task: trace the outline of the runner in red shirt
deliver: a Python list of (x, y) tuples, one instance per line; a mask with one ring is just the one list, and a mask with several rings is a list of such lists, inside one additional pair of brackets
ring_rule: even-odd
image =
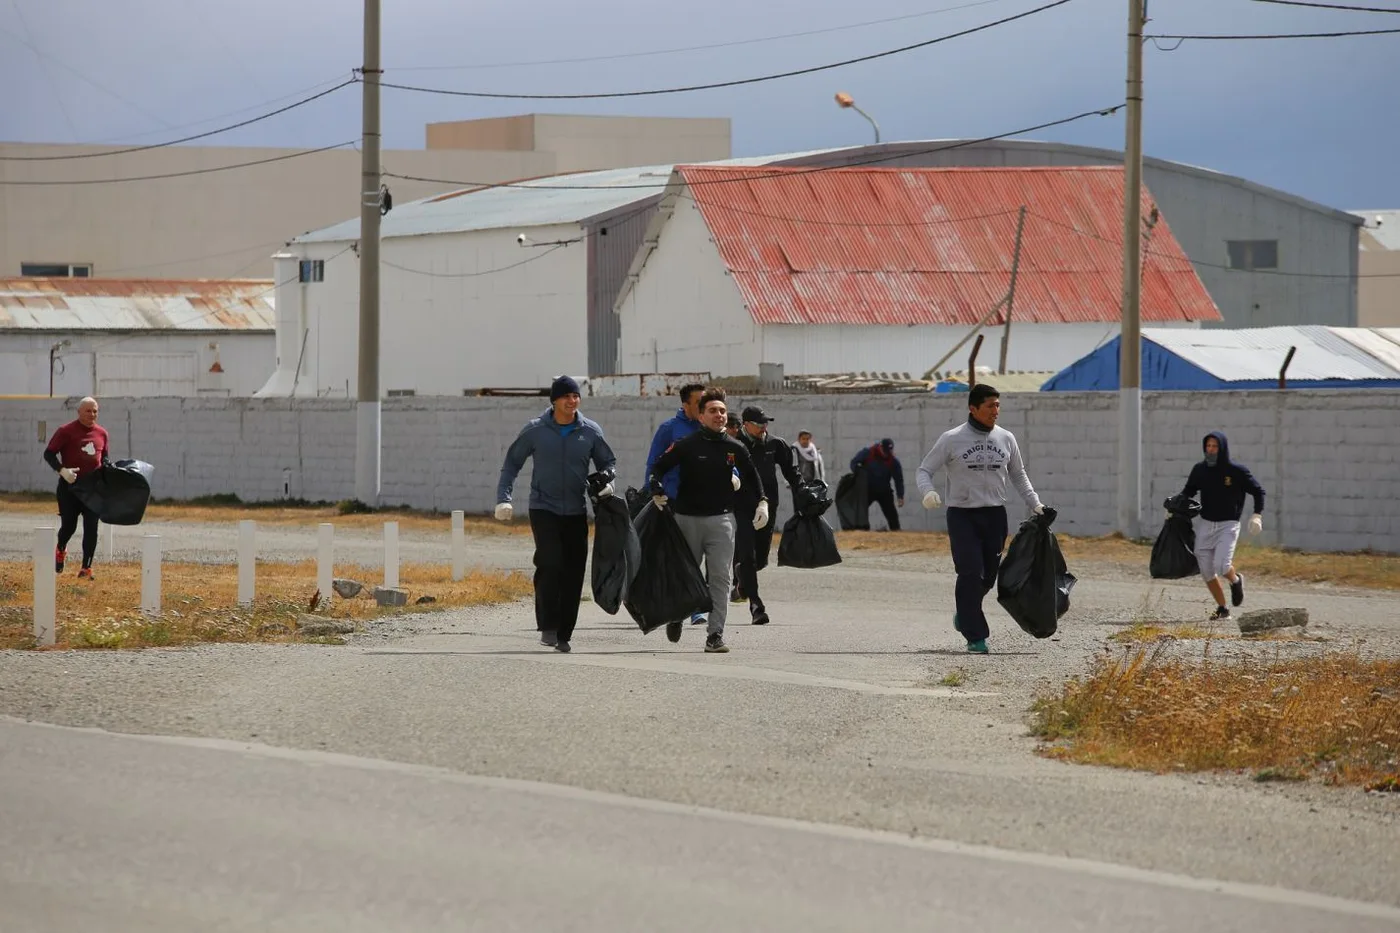
[(79, 517), (83, 520), (82, 565), (78, 577), (92, 580), (91, 566), (98, 542), (98, 516), (80, 503), (68, 487), (80, 477), (109, 464), (109, 440), (107, 431), (96, 423), (99, 409), (97, 401), (89, 396), (79, 402), (77, 420), (64, 424), (55, 431), (44, 453), (44, 459), (60, 476), (57, 491), (60, 524), (55, 555), (55, 567), (57, 574), (63, 571), (66, 558), (66, 547), (76, 530)]

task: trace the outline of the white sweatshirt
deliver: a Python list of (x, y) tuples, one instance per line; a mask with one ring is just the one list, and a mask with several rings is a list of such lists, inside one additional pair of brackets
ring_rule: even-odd
[(1006, 502), (1008, 475), (1028, 507), (1032, 510), (1042, 505), (1030, 482), (1014, 434), (1000, 427), (994, 427), (987, 434), (966, 423), (942, 434), (918, 467), (916, 480), (921, 496), (934, 489), (934, 474), (946, 467), (948, 475), (948, 489), (943, 498), (945, 506), (970, 508), (1000, 506)]

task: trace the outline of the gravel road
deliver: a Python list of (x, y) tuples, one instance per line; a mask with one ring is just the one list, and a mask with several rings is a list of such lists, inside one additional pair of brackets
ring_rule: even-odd
[[(764, 591), (774, 622), (766, 627), (730, 624), (730, 655), (706, 656), (696, 627), (677, 646), (586, 603), (571, 656), (539, 649), (528, 604), (407, 616), (372, 626), (345, 646), (216, 646), (135, 652), (0, 653), (0, 713), (32, 720), (134, 733), (211, 737), (446, 768), (471, 774), (538, 781), (685, 805), (908, 834), (1400, 905), (1400, 797), (1303, 785), (1259, 785), (1237, 776), (1156, 776), (1056, 763), (1036, 756), (1024, 713), (1037, 693), (1085, 670), (1113, 632), (1141, 617), (1145, 603), (1170, 619), (1203, 620), (1209, 600), (1198, 580), (1164, 584), (1109, 567), (1073, 566), (1081, 581), (1059, 637), (1036, 642), (993, 608), (992, 656), (968, 657), (951, 627), (953, 578), (947, 553), (890, 556), (854, 555), (831, 571), (764, 570)], [(1215, 643), (1215, 655), (1312, 652), (1354, 644), (1366, 652), (1400, 657), (1400, 594), (1254, 583), (1248, 607), (1306, 606), (1323, 642)], [(170, 560), (232, 560), (232, 526), (152, 523), (141, 531), (162, 534)], [(470, 538), (471, 561), (484, 565), (528, 569), (529, 539)], [(315, 527), (264, 529), (262, 556), (289, 559), (314, 555)], [(24, 557), (35, 516), (0, 516), (0, 557)], [(446, 536), (401, 533), (404, 560), (446, 560)], [(381, 553), (373, 535), (337, 534), (337, 559), (374, 564)], [(134, 556), (135, 534), (118, 529), (118, 552)], [(953, 670), (967, 675), (958, 689), (938, 685)]]

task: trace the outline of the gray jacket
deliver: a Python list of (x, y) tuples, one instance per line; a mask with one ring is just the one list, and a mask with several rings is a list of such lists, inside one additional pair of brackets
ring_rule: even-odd
[(934, 476), (940, 470), (946, 468), (948, 476), (947, 494), (943, 496), (945, 506), (971, 508), (1003, 505), (1007, 498), (1008, 479), (1031, 510), (1042, 504), (1030, 483), (1014, 434), (998, 426), (988, 431), (980, 430), (969, 422), (942, 434), (918, 467), (916, 479), (921, 496), (934, 489)]
[(615, 470), (616, 459), (599, 425), (578, 413), (573, 424), (561, 426), (555, 422), (552, 408), (526, 424), (507, 451), (499, 478), (496, 503), (510, 503), (514, 483), (527, 458), (533, 456), (535, 461), (531, 479), (529, 508), (547, 511), (560, 515), (587, 515), (587, 479), (590, 459), (598, 471)]

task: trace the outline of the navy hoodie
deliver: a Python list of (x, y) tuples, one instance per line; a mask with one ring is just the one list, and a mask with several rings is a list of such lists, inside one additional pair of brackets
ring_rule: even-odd
[(1255, 514), (1263, 513), (1265, 492), (1247, 467), (1230, 459), (1228, 441), (1223, 432), (1213, 431), (1202, 438), (1202, 449), (1212, 436), (1219, 444), (1219, 454), (1213, 467), (1204, 460), (1193, 466), (1182, 492), (1182, 497), (1191, 498), (1199, 491), (1202, 508), (1200, 515), (1202, 519), (1215, 522), (1238, 521), (1242, 516), (1246, 493), (1253, 496)]

